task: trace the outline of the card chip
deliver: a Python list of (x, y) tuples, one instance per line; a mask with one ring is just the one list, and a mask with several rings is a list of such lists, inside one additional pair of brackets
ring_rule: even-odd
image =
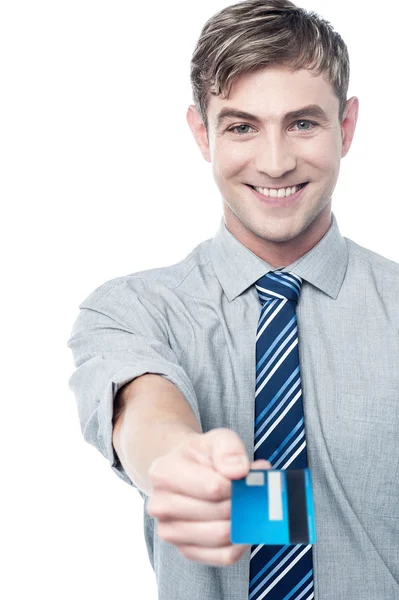
[(269, 520), (274, 521), (279, 521), (283, 520), (282, 492), (281, 476), (281, 472), (277, 471), (269, 470), (267, 474), (268, 476), (268, 491), (269, 513)]
[(264, 473), (262, 472), (250, 472), (247, 477), (246, 480), (247, 485), (254, 486), (263, 486), (264, 484)]

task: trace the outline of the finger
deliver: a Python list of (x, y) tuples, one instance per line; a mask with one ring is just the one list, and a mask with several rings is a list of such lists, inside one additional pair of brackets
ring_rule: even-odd
[(191, 463), (187, 460), (175, 461), (171, 460), (169, 455), (167, 455), (154, 462), (148, 474), (153, 490), (163, 490), (199, 499), (210, 501), (221, 501), (227, 499), (231, 496), (231, 481), (224, 477), (211, 467), (202, 466), (195, 463)]
[(149, 499), (146, 506), (147, 514), (160, 520), (210, 521), (225, 520), (230, 519), (231, 513), (231, 500), (229, 499), (219, 502), (209, 502), (185, 496), (180, 494), (172, 493), (161, 490), (157, 490)]
[(156, 532), (161, 538), (170, 543), (177, 545), (193, 545), (210, 548), (227, 546), (230, 542), (230, 535), (231, 525), (230, 520), (224, 521), (197, 522), (191, 521), (157, 521), (156, 526)]
[(216, 428), (203, 435), (202, 442), (205, 447), (208, 447), (211, 454), (212, 461), (218, 471), (227, 477), (233, 479), (244, 477), (248, 473), (249, 467), (249, 461), (245, 446), (242, 440), (234, 430), (226, 428)]
[(257, 460), (252, 462), (250, 468), (253, 469), (270, 469), (272, 466), (270, 462), (264, 459), (259, 459)]
[(224, 547), (215, 549), (211, 548), (204, 548), (191, 545), (183, 546), (178, 547), (179, 552), (186, 558), (193, 561), (214, 566), (227, 566), (235, 563), (252, 547), (249, 545), (239, 545), (235, 544)]

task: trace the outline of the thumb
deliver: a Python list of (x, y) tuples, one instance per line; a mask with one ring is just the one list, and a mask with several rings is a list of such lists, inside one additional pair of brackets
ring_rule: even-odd
[(250, 471), (250, 462), (243, 442), (235, 431), (227, 428), (218, 428), (207, 432), (208, 440), (209, 450), (215, 469), (228, 478), (242, 478)]

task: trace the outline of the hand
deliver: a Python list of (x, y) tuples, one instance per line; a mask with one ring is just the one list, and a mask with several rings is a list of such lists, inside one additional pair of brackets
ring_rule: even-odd
[[(271, 468), (270, 462), (261, 459), (250, 463), (243, 443), (235, 431), (225, 428), (218, 428), (203, 434), (195, 433), (191, 434), (173, 450), (153, 461), (148, 474), (152, 488), (146, 508), (147, 514), (157, 519), (156, 533), (164, 540), (176, 546), (182, 555), (191, 560), (215, 566), (226, 566), (237, 562), (251, 546), (230, 543), (231, 480), (244, 478), (252, 468), (267, 469)], [(241, 461), (229, 462), (228, 457), (239, 457)]]

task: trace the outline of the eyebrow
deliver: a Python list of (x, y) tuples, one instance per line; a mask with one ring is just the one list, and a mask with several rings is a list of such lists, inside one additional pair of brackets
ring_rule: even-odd
[[(328, 121), (328, 117), (324, 110), (318, 105), (312, 104), (287, 113), (283, 116), (283, 120), (287, 121), (307, 117), (312, 117), (324, 121)], [(217, 116), (217, 129), (219, 129), (221, 125), (226, 119), (233, 118), (248, 120), (250, 120), (260, 125), (262, 121), (260, 118), (247, 112), (232, 108), (225, 107), (221, 109)]]

